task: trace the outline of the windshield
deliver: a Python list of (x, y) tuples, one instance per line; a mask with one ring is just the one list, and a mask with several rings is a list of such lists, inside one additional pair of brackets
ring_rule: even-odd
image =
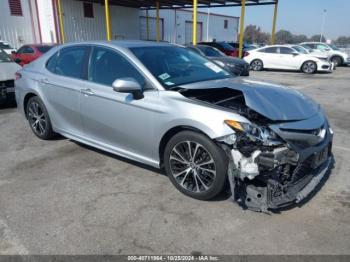
[(53, 46), (47, 46), (49, 45), (45, 46), (39, 46), (35, 47), (42, 53), (45, 53), (50, 50)]
[(166, 89), (170, 89), (176, 86), (192, 83), (203, 81), (220, 79), (232, 77), (234, 76), (232, 75), (215, 64), (201, 56), (185, 48), (166, 46), (155, 46), (151, 47), (143, 47), (129, 48), (134, 54), (157, 79)]
[(12, 48), (9, 44), (4, 42), (0, 42), (0, 49), (12, 49)]
[(293, 46), (293, 50), (294, 49), (298, 52), (302, 54), (307, 54), (310, 52), (306, 51), (308, 50), (300, 46)]
[(332, 44), (330, 45), (329, 46), (334, 50), (340, 50), (338, 47)]
[(206, 46), (197, 46), (197, 48), (201, 50), (204, 54), (205, 56), (212, 57), (221, 57), (226, 56), (226, 55), (217, 49), (212, 47)]
[(12, 61), (9, 55), (4, 51), (0, 49), (0, 63), (7, 62), (12, 62)]

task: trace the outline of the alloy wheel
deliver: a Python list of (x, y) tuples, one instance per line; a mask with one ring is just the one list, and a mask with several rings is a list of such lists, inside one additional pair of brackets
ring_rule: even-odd
[(316, 64), (313, 62), (310, 61), (306, 62), (303, 66), (303, 72), (308, 73), (308, 74), (312, 73), (316, 71)]
[(46, 132), (47, 126), (47, 120), (43, 110), (38, 102), (34, 101), (32, 101), (28, 108), (28, 116), (29, 122), (33, 130), (37, 135), (41, 136)]
[(254, 60), (251, 64), (251, 68), (255, 71), (261, 71), (263, 66), (261, 61), (257, 60)]
[(215, 163), (212, 157), (208, 151), (200, 144), (196, 142), (192, 141), (183, 141), (174, 146), (170, 154), (170, 158), (169, 160), (171, 172), (177, 183), (183, 188), (194, 193), (201, 193), (206, 191), (210, 189), (214, 182), (216, 177), (216, 170)]

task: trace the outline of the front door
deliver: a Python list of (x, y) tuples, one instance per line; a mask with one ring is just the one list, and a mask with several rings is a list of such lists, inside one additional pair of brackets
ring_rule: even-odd
[(112, 83), (117, 79), (130, 77), (136, 79), (144, 88), (146, 85), (146, 81), (144, 77), (134, 66), (131, 62), (121, 54), (114, 50), (103, 47), (94, 47), (91, 55), (90, 62), (88, 82), (81, 91), (81, 115), (84, 127), (84, 136), (93, 143), (104, 148), (108, 148), (121, 155), (140, 161), (152, 161), (148, 157), (154, 152), (149, 152), (153, 142), (153, 127), (152, 122), (156, 113), (155, 109), (158, 103), (158, 91), (153, 89), (143, 91), (144, 97), (136, 100), (132, 94), (128, 93), (120, 93), (113, 90)]

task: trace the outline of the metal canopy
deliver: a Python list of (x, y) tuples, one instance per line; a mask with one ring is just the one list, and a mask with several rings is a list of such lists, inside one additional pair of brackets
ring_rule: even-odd
[[(189, 8), (193, 8), (193, 0), (158, 0), (160, 1), (154, 0), (109, 0), (109, 5), (115, 5), (129, 7), (145, 9), (156, 9), (157, 2), (159, 2), (159, 9), (166, 9)], [(220, 7), (241, 6), (243, 0), (198, 0), (198, 4), (197, 8)], [(276, 4), (277, 0), (245, 0), (245, 6), (270, 5)], [(103, 4), (105, 2), (102, 0), (81, 0), (79, 1), (99, 3)]]

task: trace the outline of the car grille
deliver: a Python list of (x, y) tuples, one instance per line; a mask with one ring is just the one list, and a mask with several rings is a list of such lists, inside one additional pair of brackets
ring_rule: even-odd
[(15, 80), (9, 80), (5, 81), (0, 81), (0, 88), (8, 88), (13, 87), (15, 86), (14, 81)]

